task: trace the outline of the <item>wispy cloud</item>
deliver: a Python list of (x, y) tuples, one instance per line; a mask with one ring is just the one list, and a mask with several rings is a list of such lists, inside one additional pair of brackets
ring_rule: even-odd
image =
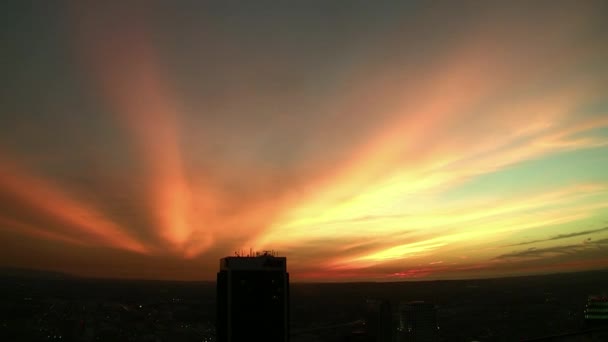
[(592, 248), (604, 248), (608, 247), (608, 239), (603, 239), (595, 241), (589, 239), (579, 244), (552, 246), (554, 247), (537, 248), (533, 247), (526, 250), (503, 254), (500, 255), (494, 258), (499, 260), (525, 258), (533, 258), (548, 257), (552, 256), (577, 253)]
[(608, 231), (608, 227), (604, 227), (604, 228), (582, 231), (564, 234), (555, 235), (555, 236), (544, 239), (533, 240), (509, 245), (505, 246), (508, 247), (526, 245), (542, 242), (557, 240), (586, 235), (592, 234), (594, 233)]

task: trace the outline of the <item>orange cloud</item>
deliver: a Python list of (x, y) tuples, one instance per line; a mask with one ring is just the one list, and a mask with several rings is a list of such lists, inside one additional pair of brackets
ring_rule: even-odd
[(58, 241), (76, 245), (89, 246), (93, 244), (92, 241), (86, 242), (82, 240), (75, 238), (70, 235), (48, 230), (40, 229), (28, 224), (12, 219), (0, 217), (0, 226), (4, 230), (8, 230), (15, 233), (31, 236), (38, 239), (47, 240)]
[[(150, 211), (154, 215), (158, 233), (171, 247), (180, 251), (191, 248), (193, 243), (198, 244), (197, 249), (203, 249), (209, 246), (210, 239), (191, 239), (196, 230), (193, 214), (196, 206), (184, 168), (179, 139), (180, 132), (178, 122), (179, 110), (166, 81), (162, 77), (158, 57), (148, 38), (143, 15), (135, 12), (129, 17), (114, 17), (114, 12), (109, 11), (83, 16), (82, 26), (85, 55), (95, 71), (95, 75), (112, 111), (131, 134), (145, 162), (145, 178), (148, 184)], [(108, 27), (106, 21), (114, 21), (114, 27)], [(129, 9), (118, 6), (122, 10)]]
[[(274, 174), (264, 174), (264, 170), (249, 170), (249, 181), (245, 186), (229, 184), (231, 180), (241, 178), (243, 170), (234, 170), (232, 165), (229, 173), (222, 173), (222, 166), (215, 160), (208, 160), (209, 169), (201, 169), (185, 162), (183, 152), (188, 146), (182, 145), (180, 125), (185, 114), (180, 109), (163, 73), (159, 57), (150, 40), (142, 19), (136, 16), (135, 22), (128, 25), (120, 20), (116, 30), (105, 30), (95, 27), (94, 21), (84, 30), (87, 41), (95, 41), (95, 46), (85, 46), (87, 59), (92, 63), (96, 78), (111, 109), (130, 134), (146, 166), (144, 177), (147, 183), (150, 202), (150, 215), (154, 217), (155, 227), (164, 247), (173, 252), (192, 258), (206, 251), (219, 241), (227, 249), (240, 248), (241, 244), (266, 226), (280, 206), (282, 194), (276, 190), (276, 186), (262, 180), (274, 178)], [(226, 188), (238, 188), (234, 193)]]
[(49, 183), (30, 175), (23, 169), (3, 158), (0, 162), (0, 189), (9, 193), (36, 210), (62, 222), (66, 224), (68, 229), (63, 232), (52, 232), (39, 228), (35, 228), (24, 224), (12, 222), (9, 226), (31, 234), (41, 236), (45, 235), (52, 238), (72, 242), (80, 241), (80, 243), (99, 244), (114, 248), (118, 248), (140, 253), (145, 253), (149, 250), (140, 242), (131, 236), (120, 226), (83, 202), (74, 199)]
[[(146, 167), (144, 178), (148, 185), (150, 216), (154, 216), (155, 230), (170, 251), (192, 258), (215, 247), (258, 247), (284, 250), (296, 254), (294, 264), (305, 268), (296, 255), (308, 257), (307, 262), (319, 262), (321, 271), (352, 276), (372, 267), (399, 260), (413, 260), (428, 263), (436, 256), (462, 255), (468, 247), (505, 238), (520, 230), (533, 229), (580, 220), (601, 207), (584, 202), (604, 189), (603, 185), (583, 185), (543, 192), (534, 189), (514, 198), (471, 198), (454, 203), (442, 199), (443, 192), (486, 174), (503, 171), (512, 165), (566, 151), (607, 146), (606, 138), (589, 134), (594, 129), (608, 127), (606, 117), (587, 117), (579, 113), (584, 105), (602, 97), (592, 76), (549, 85), (556, 70), (572, 71), (593, 53), (587, 47), (547, 60), (545, 51), (554, 51), (555, 37), (575, 38), (572, 27), (558, 27), (547, 42), (503, 33), (500, 29), (475, 31), (440, 57), (431, 56), (424, 70), (400, 71), (399, 64), (385, 67), (370, 57), (369, 72), (358, 71), (353, 93), (334, 93), (310, 112), (353, 111), (377, 118), (373, 128), (357, 130), (358, 138), (346, 141), (334, 160), (296, 154), (294, 166), (317, 162), (283, 184), (271, 179), (293, 165), (276, 164), (276, 171), (259, 163), (241, 162), (249, 156), (208, 157), (204, 169), (188, 164), (184, 153), (196, 154), (200, 149), (181, 141), (187, 116), (173, 91), (142, 16), (119, 20), (115, 29), (91, 27), (85, 41), (95, 42), (88, 55), (108, 105), (133, 138)], [(287, 141), (298, 146), (330, 146), (341, 137), (339, 124), (352, 118), (334, 113), (332, 120), (320, 118), (317, 128), (330, 121), (336, 126), (331, 139), (314, 130), (302, 135), (307, 142)], [(225, 143), (236, 150), (258, 136), (241, 128), (244, 136)], [(204, 126), (196, 143), (211, 143)], [(482, 250), (474, 259), (479, 262), (497, 251)], [(247, 106), (229, 103), (237, 110), (249, 110)], [(273, 125), (264, 128), (265, 134), (272, 134)], [(238, 86), (237, 95), (250, 96)], [(281, 159), (270, 152), (262, 157)], [(526, 56), (515, 53), (526, 49)]]

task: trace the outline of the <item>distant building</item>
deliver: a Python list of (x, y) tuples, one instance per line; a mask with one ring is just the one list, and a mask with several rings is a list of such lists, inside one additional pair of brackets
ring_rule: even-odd
[(289, 340), (289, 275), (286, 270), (286, 258), (274, 256), (270, 251), (244, 256), (227, 257), (220, 260), (220, 270), (217, 275), (217, 321), (216, 326), (218, 342), (264, 341), (269, 342), (285, 342)]
[(584, 314), (585, 326), (590, 328), (599, 327), (608, 327), (608, 296), (604, 295), (596, 296), (588, 296)]
[(419, 301), (414, 302), (404, 303), (399, 306), (399, 325), (398, 329), (399, 333), (399, 341), (404, 342), (434, 342), (439, 340), (439, 334), (437, 320), (437, 312), (436, 307), (432, 304)]
[(393, 316), (391, 306), (389, 300), (376, 300), (370, 299), (367, 300), (366, 325), (368, 334), (371, 338), (372, 341), (379, 342), (393, 342), (393, 331), (394, 327), (393, 322)]

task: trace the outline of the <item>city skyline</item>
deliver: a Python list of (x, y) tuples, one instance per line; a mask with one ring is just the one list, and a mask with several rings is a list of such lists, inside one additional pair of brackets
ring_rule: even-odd
[(8, 53), (2, 66), (5, 86), (1, 96), (0, 138), (0, 266), (44, 269), (94, 277), (187, 280), (214, 280), (218, 259), (239, 250), (275, 250), (290, 259), (289, 272), (293, 281), (380, 281), (479, 278), (591, 270), (608, 267), (608, 22), (608, 5), (602, 1), (517, 3), (379, 2), (272, 4), (133, 2), (126, 4), (84, 4), (69, 1), (34, 5), (11, 3), (2, 14)]

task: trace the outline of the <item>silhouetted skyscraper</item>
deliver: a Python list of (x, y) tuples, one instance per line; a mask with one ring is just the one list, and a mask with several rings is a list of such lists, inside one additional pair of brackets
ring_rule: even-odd
[(399, 309), (400, 321), (399, 327), (400, 333), (400, 341), (405, 342), (434, 342), (439, 340), (439, 335), (437, 321), (437, 314), (435, 306), (432, 304), (419, 301), (407, 303), (401, 304)]
[(392, 342), (393, 338), (393, 316), (390, 303), (388, 300), (378, 300), (368, 299), (367, 302), (366, 324), (369, 335), (373, 341), (380, 342)]
[(268, 342), (285, 342), (289, 340), (289, 275), (286, 270), (286, 258), (275, 256), (267, 252), (246, 256), (227, 257), (220, 260), (220, 270), (217, 275), (217, 336), (219, 342), (263, 341)]

